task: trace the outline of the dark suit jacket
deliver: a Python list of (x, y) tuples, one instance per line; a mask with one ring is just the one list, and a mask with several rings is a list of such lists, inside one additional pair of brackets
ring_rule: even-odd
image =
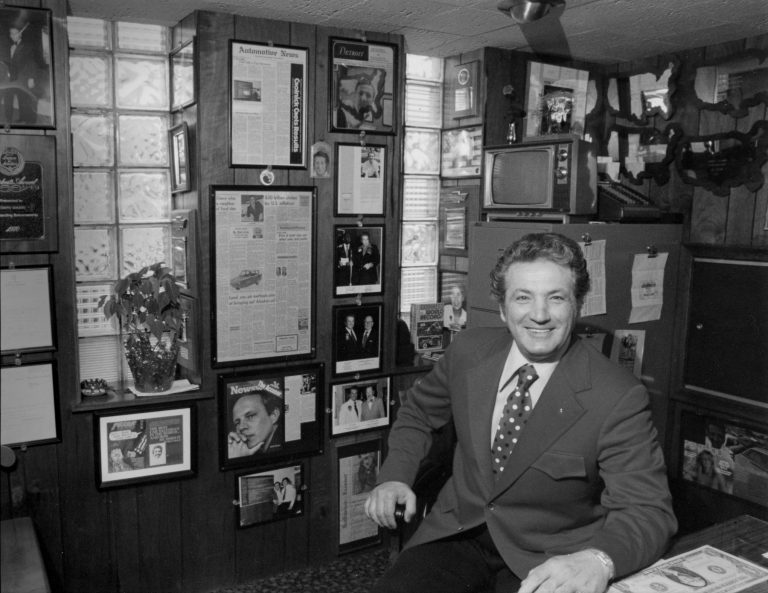
[(476, 328), (459, 333), (438, 363), (409, 393), (389, 436), (389, 454), (379, 474), (379, 482), (394, 480), (412, 484), (431, 440), (431, 430), (454, 420), (457, 437), (452, 476), (443, 487), (431, 511), (407, 545), (411, 546), (452, 535), (484, 523), (508, 566), (520, 579), (550, 556), (595, 547), (609, 553), (615, 564), (617, 576), (627, 575), (659, 559), (676, 527), (662, 454), (651, 419), (647, 391), (630, 372), (618, 367), (592, 348), (574, 340), (551, 377), (535, 407), (501, 477), (496, 482), (491, 467), (491, 419), (498, 383), (512, 340), (506, 328)]

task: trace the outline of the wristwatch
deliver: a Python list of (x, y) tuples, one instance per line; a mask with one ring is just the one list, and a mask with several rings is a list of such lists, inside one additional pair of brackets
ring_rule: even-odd
[(608, 570), (608, 580), (609, 582), (614, 578), (615, 574), (615, 567), (613, 562), (611, 558), (606, 553), (601, 550), (594, 548), (590, 548), (585, 550), (593, 554)]

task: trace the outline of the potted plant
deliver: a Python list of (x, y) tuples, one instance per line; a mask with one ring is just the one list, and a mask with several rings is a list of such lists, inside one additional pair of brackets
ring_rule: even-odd
[(102, 296), (98, 304), (108, 320), (116, 320), (122, 330), (127, 361), (134, 378), (136, 390), (140, 392), (158, 392), (168, 390), (173, 384), (179, 347), (177, 337), (182, 328), (184, 314), (180, 306), (178, 288), (173, 275), (162, 261), (129, 274), (115, 283), (111, 294)]

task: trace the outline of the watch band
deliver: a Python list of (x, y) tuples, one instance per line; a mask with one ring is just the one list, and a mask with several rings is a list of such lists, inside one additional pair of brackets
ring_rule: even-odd
[(608, 570), (608, 580), (610, 581), (614, 578), (615, 574), (615, 567), (613, 562), (611, 558), (606, 553), (601, 550), (594, 548), (590, 548), (585, 550), (593, 554)]

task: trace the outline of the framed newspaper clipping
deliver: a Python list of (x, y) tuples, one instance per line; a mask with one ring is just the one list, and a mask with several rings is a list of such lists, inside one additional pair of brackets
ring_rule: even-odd
[(230, 40), (230, 163), (234, 167), (306, 168), (308, 50), (303, 48)]
[(331, 38), (329, 52), (331, 63), (330, 92), (330, 130), (336, 132), (347, 131), (394, 135), (397, 129), (397, 115), (400, 110), (397, 104), (398, 93), (397, 84), (397, 66), (398, 50), (396, 46), (391, 44), (362, 42), (358, 40)]
[(315, 337), (314, 326), (316, 190), (311, 187), (210, 186), (212, 261), (213, 267), (212, 300), (213, 314), (212, 351), (213, 367), (228, 366), (251, 362), (315, 357)]

